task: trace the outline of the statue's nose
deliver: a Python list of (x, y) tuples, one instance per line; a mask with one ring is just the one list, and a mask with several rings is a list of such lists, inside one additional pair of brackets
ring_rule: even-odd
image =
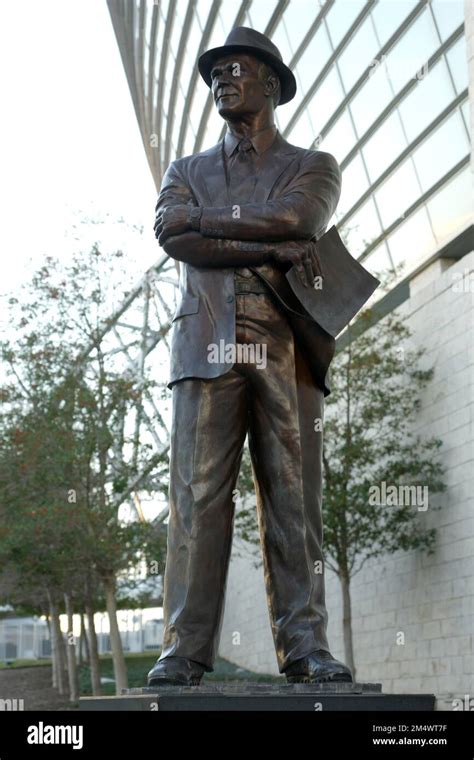
[(222, 75), (218, 77), (217, 82), (217, 86), (227, 86), (234, 83), (235, 79), (231, 74), (227, 73), (223, 73)]

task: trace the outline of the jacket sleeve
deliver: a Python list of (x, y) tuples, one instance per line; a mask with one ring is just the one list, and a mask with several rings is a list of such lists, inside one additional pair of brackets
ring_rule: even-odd
[(264, 203), (241, 204), (239, 219), (233, 218), (234, 207), (203, 208), (200, 231), (204, 236), (242, 240), (281, 240), (310, 239), (320, 236), (325, 230), (337, 206), (341, 192), (341, 170), (333, 155), (322, 151), (311, 151), (306, 154), (302, 161), (299, 171), (286, 188), (281, 196)]
[[(270, 259), (274, 248), (270, 244), (261, 242), (247, 242), (229, 239), (213, 239), (196, 232), (187, 232), (182, 234), (169, 237), (162, 247), (168, 255), (176, 260), (200, 267), (225, 267), (258, 266), (263, 264)], [(194, 195), (184, 179), (175, 162), (172, 162), (164, 175), (155, 211), (169, 206), (186, 204), (193, 206), (197, 205)]]
[(239, 241), (240, 240), (206, 238), (200, 233), (192, 231), (169, 237), (164, 243), (163, 248), (168, 255), (175, 259), (197, 267), (231, 267), (260, 266), (271, 259), (275, 246), (270, 243)]
[(196, 206), (198, 205), (192, 191), (186, 183), (177, 166), (177, 162), (173, 161), (169, 166), (163, 177), (160, 190), (155, 208), (155, 212), (170, 206), (179, 205), (185, 205)]

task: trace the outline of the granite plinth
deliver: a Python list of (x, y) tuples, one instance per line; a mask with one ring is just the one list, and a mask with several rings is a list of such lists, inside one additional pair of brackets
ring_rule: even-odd
[(435, 696), (428, 694), (383, 694), (381, 684), (357, 683), (353, 684), (345, 683), (321, 684), (235, 683), (216, 682), (193, 686), (179, 686), (167, 685), (129, 689), (120, 696), (110, 697), (85, 697), (80, 699), (80, 709), (90, 711), (217, 711), (385, 711), (433, 711), (435, 704)]

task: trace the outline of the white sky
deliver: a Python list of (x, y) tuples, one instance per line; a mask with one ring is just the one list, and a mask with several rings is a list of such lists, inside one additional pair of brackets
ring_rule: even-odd
[[(67, 259), (72, 249), (85, 250), (96, 240), (111, 248), (123, 248), (133, 267), (131, 286), (160, 255), (152, 230), (156, 192), (146, 159), (124, 72), (105, 0), (23, 0), (19, 2), (2, 2), (0, 6), (0, 70), (2, 74), (2, 108), (0, 150), (0, 241), (1, 267), (0, 295), (16, 288), (32, 269), (29, 260), (36, 266), (45, 254)], [(143, 238), (116, 222), (121, 216), (130, 224), (145, 225)], [(105, 221), (101, 225), (79, 224), (79, 219), (84, 216)]]

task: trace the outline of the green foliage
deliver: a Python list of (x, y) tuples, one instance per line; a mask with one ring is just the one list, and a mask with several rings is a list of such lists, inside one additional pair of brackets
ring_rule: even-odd
[(254, 564), (258, 567), (261, 563), (256, 552), (251, 550), (260, 545), (260, 539), (255, 500), (254, 486), (251, 461), (247, 444), (244, 448), (239, 476), (237, 486), (237, 491), (240, 498), (236, 500), (235, 523), (235, 535), (245, 542), (244, 546), (248, 547), (254, 559)]
[[(442, 478), (442, 468), (437, 456), (442, 441), (435, 438), (423, 439), (412, 432), (412, 423), (420, 407), (422, 393), (432, 377), (432, 369), (421, 369), (424, 350), (410, 347), (410, 330), (392, 313), (371, 328), (364, 331), (337, 354), (332, 366), (332, 392), (327, 401), (324, 428), (324, 541), (328, 564), (342, 577), (349, 578), (361, 568), (367, 559), (399, 550), (417, 549), (431, 551), (435, 540), (435, 531), (427, 526), (425, 514), (412, 504), (403, 503), (393, 506), (370, 504), (370, 489), (384, 482), (388, 485), (428, 487), (430, 500), (429, 509), (434, 509), (432, 495), (446, 490)], [(366, 310), (359, 319), (369, 326), (372, 322), (371, 310)]]
[[(345, 348), (337, 353), (331, 367), (332, 391), (326, 402), (324, 429), (324, 492), (323, 505), (325, 561), (338, 575), (349, 579), (361, 568), (367, 559), (400, 550), (416, 549), (431, 552), (435, 541), (435, 531), (426, 525), (426, 515), (410, 504), (394, 506), (374, 506), (369, 503), (370, 488), (381, 483), (428, 487), (430, 497), (429, 510), (434, 509), (432, 496), (445, 490), (438, 454), (442, 442), (437, 438), (423, 439), (412, 432), (411, 426), (421, 403), (422, 393), (431, 379), (434, 371), (422, 368), (424, 350), (410, 348), (410, 331), (396, 315), (390, 315), (372, 327), (374, 316), (370, 310), (365, 310), (358, 319), (356, 335)], [(236, 533), (251, 545), (258, 544), (258, 528), (255, 509), (248, 506), (236, 514)], [(238, 487), (242, 494), (248, 496), (254, 492), (249, 454), (245, 449)]]
[[(101, 580), (122, 574), (150, 556), (158, 563), (164, 563), (165, 537), (148, 523), (121, 519), (119, 509), (129, 496), (128, 485), (143, 471), (163, 466), (163, 456), (155, 457), (148, 444), (135, 440), (135, 431), (130, 429), (129, 416), (139, 406), (144, 389), (154, 386), (150, 380), (140, 383), (107, 359), (103, 338), (105, 319), (122, 299), (119, 266), (120, 253), (105, 257), (95, 246), (88, 255), (78, 254), (64, 269), (51, 258), (34, 276), (22, 299), (11, 299), (12, 338), (2, 341), (1, 352), (6, 378), (0, 390), (4, 410), (0, 422), (0, 562), (5, 576), (15, 577), (15, 585), (0, 582), (0, 599), (13, 603), (31, 605), (38, 613), (45, 613), (47, 592), (52, 590), (59, 600), (66, 591), (79, 603), (87, 588), (96, 602), (101, 598)], [(90, 358), (84, 362), (86, 347)]]

